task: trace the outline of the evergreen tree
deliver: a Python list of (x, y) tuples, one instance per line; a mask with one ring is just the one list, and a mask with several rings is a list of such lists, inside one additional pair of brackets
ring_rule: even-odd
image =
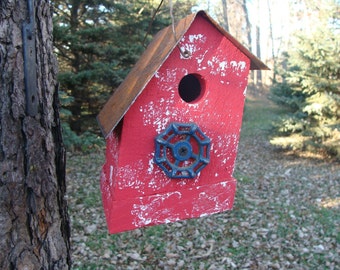
[(61, 88), (70, 98), (66, 108), (71, 111), (70, 123), (71, 129), (76, 132), (80, 133), (87, 129), (91, 124), (87, 123), (87, 118), (94, 118), (98, 108), (104, 101), (108, 95), (122, 80), (131, 66), (136, 60), (142, 49), (137, 42), (128, 42), (128, 37), (131, 41), (135, 38), (134, 34), (135, 30), (133, 26), (128, 25), (122, 20), (132, 16), (126, 6), (108, 1), (76, 0), (70, 0), (68, 1), (55, 1), (54, 32), (54, 43), (61, 67), (59, 75), (59, 80), (61, 84)]
[[(122, 0), (118, 1), (102, 0), (54, 0), (54, 43), (60, 66), (59, 82), (61, 83), (61, 96), (64, 103), (64, 114), (68, 119), (69, 126), (64, 124), (64, 130), (77, 142), (77, 137), (73, 132), (79, 135), (98, 126), (95, 121), (95, 117), (103, 104), (125, 77), (155, 33), (171, 23), (167, 5), (163, 4), (155, 17), (153, 16), (161, 1), (150, 1)], [(184, 16), (190, 13), (190, 2), (185, 0), (186, 4), (181, 6), (178, 2), (176, 16)], [(149, 26), (152, 20), (152, 27)]]
[(274, 137), (271, 142), (282, 147), (287, 147), (295, 149), (309, 150), (324, 149), (330, 154), (340, 156), (340, 66), (339, 57), (340, 53), (339, 26), (340, 17), (335, 7), (333, 13), (329, 13), (323, 24), (320, 24), (311, 34), (299, 35), (297, 41), (296, 50), (292, 51), (285, 60), (288, 65), (288, 72), (281, 73), (283, 80), (281, 83), (275, 82), (271, 90), (273, 100), (280, 104), (285, 106), (291, 110), (291, 113), (279, 121), (276, 125), (277, 134), (282, 137)]

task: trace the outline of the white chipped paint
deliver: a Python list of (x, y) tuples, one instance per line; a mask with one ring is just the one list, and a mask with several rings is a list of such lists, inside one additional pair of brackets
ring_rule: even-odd
[(222, 182), (220, 183), (222, 187), (227, 187), (228, 186), (227, 182)]
[[(182, 38), (181, 41), (180, 47), (182, 51), (188, 51), (190, 54), (190, 58), (202, 49), (203, 46), (201, 45), (204, 44), (208, 38), (203, 34), (197, 33), (199, 34), (191, 34)], [(183, 59), (187, 59), (181, 54), (180, 53), (180, 58)]]
[(107, 139), (110, 143), (109, 152), (115, 162), (116, 161), (118, 160), (118, 152), (117, 150), (119, 146), (119, 141), (118, 137), (115, 132), (111, 132), (111, 133)]
[(133, 225), (137, 227), (145, 226), (154, 223), (159, 223), (164, 222), (163, 218), (165, 213), (167, 215), (171, 214), (172, 216), (165, 219), (169, 222), (173, 222), (179, 220), (179, 216), (174, 213), (170, 213), (170, 209), (164, 209), (156, 211), (154, 209), (159, 209), (159, 205), (163, 203), (167, 199), (173, 196), (177, 196), (177, 199), (181, 199), (182, 195), (179, 191), (174, 191), (176, 192), (171, 192), (164, 194), (159, 195), (154, 197), (153, 201), (149, 202), (145, 205), (141, 200), (141, 204), (133, 204), (131, 212), (131, 215), (134, 216)]
[(178, 217), (172, 217), (174, 218), (169, 218), (164, 220), (165, 225), (166, 224), (171, 223), (182, 220)]
[(237, 147), (238, 141), (238, 135), (236, 134), (219, 134), (216, 139), (211, 145), (211, 153), (213, 153), (215, 157), (217, 157), (220, 163), (220, 166), (224, 166), (227, 164), (231, 157), (230, 156), (231, 152), (235, 152)]
[[(177, 88), (173, 86), (176, 85), (182, 77), (188, 74), (188, 70), (184, 68), (169, 68), (161, 71), (158, 71), (156, 75), (157, 81), (157, 89), (160, 93), (160, 97), (159, 100), (151, 100), (146, 104), (140, 105), (139, 110), (143, 119), (143, 126), (147, 127), (151, 127), (158, 133), (162, 132), (168, 125), (173, 115), (180, 115), (198, 107), (198, 104), (190, 104), (191, 109), (186, 112), (178, 112), (176, 107), (174, 103), (176, 102), (175, 96), (177, 91)], [(162, 97), (161, 92), (167, 92), (167, 98)]]
[(154, 190), (155, 191), (159, 188), (161, 187), (158, 185), (158, 183), (155, 178), (151, 178), (148, 184), (148, 186), (149, 188)]
[[(188, 105), (190, 109), (190, 110), (199, 108), (200, 106), (200, 104), (196, 103), (188, 103)], [(189, 110), (186, 112), (189, 113)]]
[(200, 70), (201, 67), (200, 66), (202, 63), (205, 57), (209, 50), (206, 50), (204, 53), (196, 57), (197, 63), (199, 67)]
[(170, 121), (170, 118), (160, 117), (158, 118), (153, 122), (153, 126), (156, 127), (155, 129), (157, 133), (160, 133), (165, 130), (168, 125)]
[(246, 67), (246, 62), (244, 61), (230, 61), (230, 65), (234, 72), (237, 71), (244, 72)]
[(199, 192), (199, 199), (207, 198), (208, 197), (206, 193), (205, 192), (201, 192), (200, 194)]
[(110, 165), (110, 175), (109, 178), (110, 180), (109, 183), (111, 187), (113, 184), (113, 180), (114, 170), (114, 166), (112, 165)]
[(177, 195), (177, 196), (179, 200), (182, 196), (181, 192), (179, 191), (173, 191), (175, 192), (170, 192), (163, 195), (160, 195), (162, 201), (165, 201), (163, 200), (167, 199), (172, 196)]
[(244, 61), (239, 61), (238, 65), (240, 70), (242, 71), (240, 72), (244, 72), (246, 68), (246, 62)]
[[(203, 191), (198, 193), (198, 197), (193, 199), (194, 200), (193, 207), (193, 213), (200, 213), (199, 216), (202, 217), (215, 213), (219, 212), (223, 209), (229, 209), (231, 205), (232, 201), (229, 196), (225, 197), (225, 196), (231, 189), (233, 185), (230, 185), (228, 181), (223, 182), (219, 183), (213, 186), (215, 191), (209, 190), (211, 191)], [(219, 191), (216, 194), (217, 189)], [(199, 190), (199, 188), (196, 189)]]
[[(176, 82), (177, 78), (177, 76), (183, 76), (188, 74), (188, 70), (185, 68), (179, 68), (176, 67), (172, 68), (168, 68), (164, 70), (160, 71), (160, 70), (155, 73), (155, 77), (157, 78), (157, 86), (159, 87), (158, 90), (161, 91), (169, 91), (174, 82)], [(169, 87), (170, 85), (170, 89)]]
[(142, 194), (144, 194), (144, 192), (146, 184), (144, 180), (139, 178), (139, 171), (144, 169), (143, 168), (143, 164), (142, 160), (139, 160), (138, 162), (124, 166), (118, 168), (117, 173), (118, 178), (119, 177), (120, 181), (117, 181), (117, 188), (120, 190), (128, 189), (132, 189), (137, 191)]
[[(207, 37), (203, 34), (198, 33), (194, 34), (190, 34), (182, 38), (180, 43), (180, 47), (182, 51), (189, 51), (191, 59), (195, 59), (197, 62), (197, 71), (209, 69), (212, 75), (219, 75), (223, 77), (227, 76), (229, 71), (234, 72), (237, 76), (241, 76), (246, 70), (246, 61), (230, 60), (226, 60), (225, 51), (221, 49), (215, 52), (215, 53), (210, 59), (206, 59), (207, 53), (212, 49), (202, 45), (207, 43)], [(179, 54), (181, 59), (184, 59), (184, 55), (183, 57), (182, 54)], [(222, 85), (226, 82), (221, 82)]]
[[(117, 136), (115, 132), (111, 132), (111, 133), (107, 139), (108, 144), (107, 142), (108, 149), (108, 153), (106, 153), (107, 156), (109, 152), (109, 157), (110, 155), (113, 163), (114, 164), (110, 164), (109, 171), (109, 175), (105, 175), (105, 181), (107, 176), (108, 178), (108, 185), (107, 185), (104, 187), (108, 189), (113, 186), (115, 178), (114, 173), (115, 175), (115, 171), (114, 168), (118, 160), (118, 153), (119, 153), (118, 149), (119, 145), (119, 141)], [(109, 160), (105, 161), (108, 162), (108, 161)]]
[[(144, 105), (139, 108), (139, 111), (142, 113), (143, 123), (144, 126), (151, 126), (159, 133), (165, 129), (170, 121), (170, 116), (172, 115), (171, 110), (172, 105), (174, 101), (173, 102), (173, 98), (168, 100), (162, 98), (157, 102), (151, 101), (147, 104)], [(169, 117), (164, 117), (164, 109), (165, 111), (165, 115)]]
[(154, 153), (151, 153), (151, 157), (148, 162), (148, 168), (147, 170), (148, 174), (153, 174), (154, 166)]
[(199, 41), (203, 43), (205, 43), (206, 39), (206, 36), (202, 34), (190, 34), (188, 38), (191, 43), (196, 42), (194, 41)]
[(230, 64), (231, 66), (234, 70), (237, 69), (237, 65), (238, 67), (237, 62), (238, 61), (231, 61)]
[[(246, 62), (244, 61), (237, 61), (233, 60), (229, 61), (225, 60), (224, 55), (216, 55), (207, 61), (207, 66), (210, 70), (211, 75), (218, 75), (222, 77), (223, 77), (227, 76), (227, 72), (231, 69), (231, 71), (236, 73), (237, 76), (240, 76), (246, 69)], [(202, 67), (199, 68), (203, 69)]]
[(222, 72), (223, 71), (227, 70), (228, 66), (228, 62), (227, 61), (223, 61), (219, 63), (219, 68)]
[(170, 178), (168, 181), (164, 181), (164, 172), (161, 170), (160, 169), (155, 169), (155, 166), (158, 168), (155, 164), (154, 161), (154, 153), (152, 153), (149, 155), (148, 168), (148, 174), (152, 176), (154, 176), (148, 181), (147, 186), (147, 187), (155, 192), (158, 190), (163, 188), (167, 186), (171, 180)]
[[(161, 190), (165, 187), (169, 185), (169, 184), (172, 180), (170, 178), (164, 179), (164, 177), (165, 173), (156, 165), (155, 164), (153, 158), (154, 157), (154, 153), (152, 153), (149, 155), (149, 159), (148, 163), (149, 165), (148, 174), (153, 177), (148, 180), (147, 187), (154, 192)], [(152, 173), (150, 173), (152, 168)]]
[(103, 169), (101, 172), (101, 173), (100, 177), (101, 181), (103, 184), (101, 186), (103, 195), (104, 193), (109, 199), (111, 196), (111, 186), (110, 188), (111, 181), (109, 181), (109, 185), (104, 184), (107, 183), (107, 176), (104, 171)]
[(173, 83), (175, 81), (177, 72), (178, 72), (177, 69), (166, 69), (165, 72), (165, 74), (158, 73), (158, 82), (162, 83), (160, 84), (169, 83)]
[[(181, 51), (184, 52), (189, 52), (189, 58), (193, 55), (194, 55), (197, 50), (197, 48), (195, 44), (190, 44), (186, 43), (181, 46)], [(184, 57), (181, 53), (180, 56), (180, 58), (182, 59), (186, 59), (188, 58)]]
[(198, 196), (198, 200), (201, 201), (206, 201), (213, 202), (214, 206), (212, 209), (211, 207), (208, 211), (207, 209), (203, 212), (202, 213), (203, 209), (201, 209), (206, 207), (202, 205), (202, 203), (195, 204), (193, 208), (193, 211), (196, 212), (201, 212), (200, 216), (215, 212), (216, 210), (213, 209), (217, 209), (218, 212), (218, 197), (217, 197), (214, 195), (210, 195), (205, 192), (200, 192)]
[(213, 68), (214, 68), (214, 62), (213, 62), (216, 57), (213, 57), (212, 60), (209, 60), (207, 61), (208, 67)]
[(246, 96), (247, 88), (246, 86), (243, 92), (243, 96)]

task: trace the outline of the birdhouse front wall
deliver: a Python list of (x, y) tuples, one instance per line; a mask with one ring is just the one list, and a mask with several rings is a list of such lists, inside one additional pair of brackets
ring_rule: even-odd
[[(102, 189), (107, 190), (103, 194), (104, 209), (108, 220), (109, 230), (113, 232), (143, 226), (205, 215), (230, 209), (233, 204), (236, 182), (232, 175), (234, 167), (239, 139), (250, 60), (209, 22), (204, 18), (198, 16), (175, 48), (167, 58), (126, 113), (120, 126), (107, 139), (107, 155), (102, 174)], [(194, 179), (170, 179), (154, 161), (155, 151), (155, 137), (166, 129), (172, 122), (183, 123), (195, 123), (211, 140), (210, 163)], [(200, 85), (200, 91), (192, 102), (184, 100), (179, 90), (180, 82), (189, 75), (195, 77)], [(119, 229), (116, 224), (109, 226), (123, 218), (130, 224)], [(190, 52), (188, 59), (182, 55), (179, 49)], [(177, 203), (181, 199), (188, 201), (188, 205)], [(123, 207), (125, 213), (121, 214)]]

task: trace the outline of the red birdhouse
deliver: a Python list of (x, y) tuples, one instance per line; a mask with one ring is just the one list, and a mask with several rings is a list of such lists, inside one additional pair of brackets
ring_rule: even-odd
[(199, 217), (232, 209), (237, 181), (232, 177), (239, 139), (249, 69), (268, 69), (265, 65), (208, 16), (205, 12), (201, 11), (179, 21), (174, 32), (171, 25), (159, 32), (124, 81), (114, 93), (99, 114), (98, 119), (107, 144), (106, 159), (101, 175), (101, 186), (103, 205), (110, 234), (140, 227), (172, 222), (184, 219)]

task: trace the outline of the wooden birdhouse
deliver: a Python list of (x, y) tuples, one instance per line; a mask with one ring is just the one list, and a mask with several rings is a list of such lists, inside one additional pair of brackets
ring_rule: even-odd
[(249, 70), (268, 68), (204, 12), (200, 11), (179, 21), (174, 32), (171, 25), (159, 32), (124, 81), (114, 93), (99, 114), (98, 119), (107, 144), (106, 159), (101, 175), (101, 190), (104, 209), (110, 234), (140, 227), (172, 222), (184, 219), (199, 217), (232, 209), (237, 181), (232, 177), (237, 151)]

